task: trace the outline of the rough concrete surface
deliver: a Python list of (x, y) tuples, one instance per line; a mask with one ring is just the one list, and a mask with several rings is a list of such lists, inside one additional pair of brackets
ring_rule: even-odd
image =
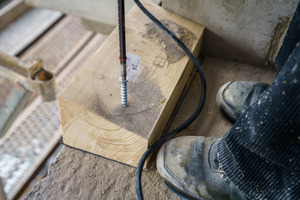
[[(103, 199), (135, 199), (134, 181), (135, 175), (135, 168), (78, 150), (65, 146), (51, 165), (47, 177), (35, 185), (28, 195), (26, 199), (36, 199), (34, 200), (45, 199), (53, 200), (62, 199), (82, 199), (86, 200)], [(237, 62), (223, 60), (210, 57), (206, 57), (203, 62), (203, 66), (207, 81), (207, 97), (206, 104), (202, 112), (195, 122), (179, 135), (194, 135), (215, 136), (219, 137), (229, 130), (232, 125), (222, 114), (218, 109), (215, 102), (215, 97), (218, 90), (225, 82), (232, 80), (238, 80), (261, 81), (271, 83), (276, 74), (276, 70), (271, 70)], [(153, 158), (148, 172), (144, 172), (142, 178), (144, 197), (146, 199), (182, 199), (173, 193), (165, 186), (156, 169), (155, 164), (155, 159)], [(191, 86), (186, 95), (181, 105), (171, 126), (172, 129), (182, 123), (194, 110), (200, 98), (200, 91), (201, 89), (199, 76), (196, 74)]]
[(299, 0), (271, 0), (267, 1), (259, 0), (250, 1), (240, 0), (163, 0), (162, 6), (167, 9), (198, 23), (206, 27), (206, 34), (204, 40), (203, 52), (207, 55), (217, 56), (225, 58), (231, 58), (248, 61), (257, 65), (267, 65), (272, 64), (273, 59), (276, 54), (277, 46), (280, 45), (280, 38), (284, 33), (297, 7)]

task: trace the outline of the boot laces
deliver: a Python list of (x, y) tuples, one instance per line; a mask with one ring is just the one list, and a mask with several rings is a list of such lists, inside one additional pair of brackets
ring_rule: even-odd
[(221, 178), (223, 179), (226, 178), (225, 170), (224, 172), (221, 166), (218, 168), (218, 173), (219, 173)]

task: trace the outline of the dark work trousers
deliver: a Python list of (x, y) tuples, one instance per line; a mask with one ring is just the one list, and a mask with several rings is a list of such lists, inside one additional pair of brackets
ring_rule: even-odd
[(266, 89), (260, 96), (258, 100), (240, 117), (230, 130), (222, 138), (218, 144), (218, 152), (220, 165), (230, 180), (250, 199), (259, 199), (280, 200), (295, 199), (300, 200), (300, 47), (299, 43), (300, 31), (300, 5), (297, 9), (281, 48), (277, 56), (275, 63), (279, 71), (271, 86)]

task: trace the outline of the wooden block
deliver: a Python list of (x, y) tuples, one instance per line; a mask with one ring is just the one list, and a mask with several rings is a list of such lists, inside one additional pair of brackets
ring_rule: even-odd
[[(126, 16), (126, 30), (127, 52), (133, 54), (141, 56), (141, 67), (138, 79), (134, 82), (128, 82), (129, 106), (124, 108), (120, 102), (120, 85), (119, 78), (120, 74), (118, 30), (114, 30), (102, 46), (92, 57), (62, 94), (59, 98), (59, 103), (63, 134), (63, 142), (68, 145), (77, 148), (134, 166), (136, 166), (141, 156), (148, 146), (157, 140), (161, 135), (191, 71), (193, 64), (180, 48), (164, 33), (158, 28), (135, 6)], [(204, 28), (201, 26), (151, 3), (145, 2), (147, 9), (179, 36), (192, 51), (195, 56), (199, 55)]]

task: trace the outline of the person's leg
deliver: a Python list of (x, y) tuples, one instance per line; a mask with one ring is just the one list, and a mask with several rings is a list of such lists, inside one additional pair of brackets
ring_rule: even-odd
[(280, 71), (287, 61), (288, 59), (295, 47), (295, 45), (299, 40), (300, 42), (300, 3), (299, 3), (296, 10), (290, 25), (288, 29), (285, 37), (282, 44), (280, 49), (276, 57), (275, 62), (275, 66), (277, 67), (278, 71)]
[(235, 123), (233, 127), (222, 139), (218, 146), (220, 164), (226, 173), (234, 183), (244, 192), (248, 195), (259, 197), (269, 197), (273, 199), (293, 199), (300, 198), (300, 103), (300, 50), (299, 43), (295, 43), (300, 40), (300, 4), (299, 4), (281, 48), (275, 62), (280, 72), (279, 73), (270, 87), (260, 95), (258, 99), (252, 107)]
[[(230, 81), (232, 82), (225, 83), (219, 90), (216, 97), (218, 107), (222, 110), (225, 115), (234, 123), (254, 102), (256, 102), (259, 96), (269, 85), (264, 83), (260, 83), (244, 81)], [(279, 72), (280, 71), (288, 59), (294, 48), (296, 43), (300, 40), (300, 3), (299, 3), (291, 23), (284, 39), (281, 47), (275, 60), (275, 64)]]
[(157, 164), (158, 170), (170, 187), (190, 197), (201, 199), (245, 199), (245, 195), (251, 199), (300, 199), (300, 47), (298, 43), (292, 53), (288, 58), (284, 65), (270, 87), (261, 94), (256, 102), (241, 116), (228, 133), (227, 133), (219, 140), (215, 138), (193, 137), (181, 137), (170, 141), (163, 145), (158, 154)]
[(157, 166), (158, 170), (170, 187), (192, 198), (215, 199), (245, 199), (242, 194), (251, 199), (300, 199), (300, 46), (298, 45), (290, 58), (273, 82), (271, 86), (260, 95), (257, 102), (252, 105), (238, 120), (229, 131), (219, 141), (215, 138), (193, 137), (189, 136), (177, 138), (165, 144), (159, 151), (157, 161)]
[(218, 144), (219, 162), (226, 174), (235, 185), (249, 197), (253, 197), (275, 199), (300, 199), (300, 48), (299, 42), (292, 54), (270, 87), (263, 93), (255, 104), (250, 107), (244, 115), (242, 115), (230, 130), (221, 140)]

